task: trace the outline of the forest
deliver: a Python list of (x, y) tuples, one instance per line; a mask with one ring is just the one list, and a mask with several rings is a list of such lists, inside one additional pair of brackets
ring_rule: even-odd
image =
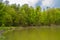
[(60, 8), (48, 8), (47, 6), (46, 10), (44, 9), (43, 8), (43, 12), (40, 6), (36, 6), (35, 8), (31, 6), (30, 6), (27, 4), (25, 4), (21, 6), (18, 4), (19, 5), (14, 4), (8, 5), (7, 3), (7, 5), (3, 3), (0, 3), (0, 27), (7, 26), (5, 27), (9, 26), (7, 27), (14, 26), (18, 26), (16, 27), (21, 26), (47, 26), (56, 25), (60, 25)]

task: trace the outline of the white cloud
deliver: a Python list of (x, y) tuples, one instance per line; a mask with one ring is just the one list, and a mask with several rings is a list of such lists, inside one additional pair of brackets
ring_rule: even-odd
[(14, 4), (14, 3), (22, 5), (25, 4), (29, 4), (31, 6), (35, 6), (35, 4), (40, 0), (9, 0), (10, 4)]
[(53, 6), (53, 0), (43, 0), (42, 3), (43, 4), (40, 6), (44, 7), (48, 7), (46, 6), (50, 7)]

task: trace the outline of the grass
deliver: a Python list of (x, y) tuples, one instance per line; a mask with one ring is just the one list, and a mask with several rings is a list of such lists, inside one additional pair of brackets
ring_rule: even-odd
[[(13, 31), (9, 31), (7, 33), (4, 34), (5, 39), (4, 40), (60, 40), (60, 28), (23, 28), (22, 30), (21, 28), (16, 28), (16, 30), (13, 30)], [(19, 30), (18, 30), (19, 29)], [(20, 30), (21, 29), (21, 30)]]

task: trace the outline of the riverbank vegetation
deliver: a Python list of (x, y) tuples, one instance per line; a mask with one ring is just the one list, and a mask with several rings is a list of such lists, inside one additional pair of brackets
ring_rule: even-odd
[(1, 27), (8, 26), (47, 26), (56, 25), (60, 25), (60, 8), (48, 8), (47, 6), (47, 9), (42, 11), (41, 7), (40, 6), (36, 6), (34, 9), (32, 6), (28, 6), (28, 4), (25, 4), (21, 6), (19, 4), (17, 5), (15, 4), (7, 5), (3, 3), (0, 3), (0, 25)]

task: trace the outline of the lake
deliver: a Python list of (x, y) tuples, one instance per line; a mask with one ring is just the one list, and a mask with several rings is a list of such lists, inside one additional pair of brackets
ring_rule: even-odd
[(39, 28), (26, 28), (20, 29), (22, 28), (17, 28), (17, 29), (12, 31), (8, 31), (8, 32), (4, 34), (6, 40), (60, 40), (60, 28), (41, 28), (37, 27)]

